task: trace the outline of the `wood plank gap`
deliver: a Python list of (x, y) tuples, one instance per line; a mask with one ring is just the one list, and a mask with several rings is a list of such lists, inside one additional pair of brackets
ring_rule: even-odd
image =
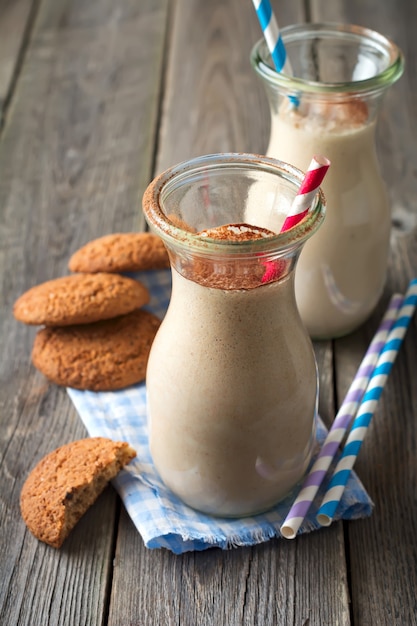
[(331, 342), (332, 367), (332, 373), (333, 395), (333, 404), (334, 404), (333, 408), (334, 412), (333, 419), (335, 418), (338, 411), (341, 403), (341, 399), (339, 399), (338, 389), (337, 384), (336, 358), (336, 344), (334, 339)]
[(311, 0), (303, 0), (302, 4), (304, 13), (304, 18), (305, 22), (312, 22)]
[(348, 607), (349, 611), (350, 623), (353, 626), (355, 622), (354, 618), (354, 614), (352, 602), (352, 582), (351, 561), (350, 554), (351, 544), (349, 534), (349, 521), (343, 521), (343, 533), (345, 553), (346, 572), (346, 576), (348, 595)]
[(4, 127), (6, 123), (6, 119), (15, 90), (31, 40), (32, 34), (34, 30), (34, 26), (42, 0), (33, 0), (24, 32), (20, 49), (18, 53), (16, 62), (10, 84), (4, 100), (0, 115), (0, 139)]
[(122, 506), (120, 496), (116, 497), (113, 528), (112, 539), (110, 549), (110, 557), (111, 561), (108, 570), (105, 593), (104, 592), (102, 622), (103, 626), (107, 625), (109, 623), (110, 613), (110, 609), (112, 594), (113, 581), (115, 569), (115, 563), (117, 546), (117, 542), (121, 517), (121, 508)]
[(250, 554), (247, 562), (248, 566), (245, 578), (245, 586), (243, 596), (242, 610), (242, 614), (241, 618), (243, 624), (244, 623), (245, 609), (249, 604), (250, 598), (249, 585), (251, 574), (252, 565), (253, 557), (253, 551), (250, 547)]
[[(162, 63), (162, 67), (157, 105), (156, 129), (160, 129), (163, 112), (163, 105), (166, 92), (166, 88), (168, 69), (168, 60), (172, 45), (173, 31), (172, 25), (175, 18), (177, 0), (173, 0), (173, 2), (168, 3), (168, 7), (167, 11), (164, 41), (164, 49)], [(156, 167), (160, 143), (160, 130), (156, 132), (156, 133), (152, 156), (151, 157), (151, 172), (153, 177), (157, 174)]]

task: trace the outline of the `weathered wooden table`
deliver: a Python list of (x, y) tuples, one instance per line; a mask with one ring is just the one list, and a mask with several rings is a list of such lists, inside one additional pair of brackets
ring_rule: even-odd
[[(87, 240), (112, 232), (145, 229), (140, 197), (154, 174), (179, 161), (199, 154), (223, 151), (265, 151), (270, 119), (264, 94), (248, 63), (249, 51), (261, 34), (250, 0), (0, 0), (0, 102), (2, 118), (0, 141), (1, 392), (0, 399), (0, 623), (8, 626), (103, 625), (121, 626), (184, 625), (399, 625), (417, 624), (417, 387), (415, 383), (417, 323), (411, 325), (355, 467), (376, 505), (371, 519), (334, 525), (292, 541), (271, 541), (257, 547), (223, 552), (217, 549), (177, 557), (164, 550), (147, 551), (111, 486), (85, 516), (59, 552), (35, 540), (27, 531), (19, 513), (19, 491), (31, 467), (51, 449), (87, 434), (64, 389), (49, 384), (29, 363), (35, 329), (16, 323), (11, 313), (14, 300), (30, 286), (66, 273), (69, 255)], [(395, 40), (406, 54), (406, 74), (387, 96), (379, 130), (380, 158), (394, 209), (389, 273), (381, 305), (366, 325), (345, 339), (315, 344), (321, 379), (321, 415), (330, 424), (359, 363), (391, 293), (403, 290), (417, 270), (417, 95), (416, 34), (417, 4), (409, 0), (353, 2), (346, 0), (293, 0), (274, 4), (281, 25), (310, 20), (354, 22), (377, 29)]]

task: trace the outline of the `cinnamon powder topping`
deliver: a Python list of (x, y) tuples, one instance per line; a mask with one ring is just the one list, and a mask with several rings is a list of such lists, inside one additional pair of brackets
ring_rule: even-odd
[[(178, 269), (182, 275), (202, 285), (214, 288), (229, 290), (253, 289), (269, 282), (274, 282), (286, 275), (289, 264), (288, 260), (267, 261), (260, 255), (247, 256), (244, 258), (233, 255), (220, 255), (208, 259), (202, 256), (186, 262)], [(272, 236), (276, 234), (267, 229), (243, 223), (236, 223), (223, 225), (201, 231), (197, 234), (203, 238), (207, 238), (233, 242), (256, 240)]]
[(203, 237), (208, 237), (212, 239), (232, 241), (245, 241), (266, 238), (275, 234), (275, 233), (267, 229), (243, 223), (239, 223), (235, 224), (229, 224), (223, 225), (210, 229), (205, 229), (197, 234)]

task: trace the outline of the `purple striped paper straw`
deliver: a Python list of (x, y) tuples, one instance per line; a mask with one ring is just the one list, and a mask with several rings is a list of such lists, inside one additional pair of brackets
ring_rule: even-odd
[(331, 524), (356, 459), (383, 390), (396, 358), (417, 305), (417, 279), (413, 279), (410, 283), (394, 325), (388, 337), (366, 390), (363, 400), (359, 408), (348, 437), (325, 494), (320, 508), (317, 514), (317, 520), (323, 527)]
[(304, 520), (320, 486), (329, 468), (361, 401), (385, 343), (403, 300), (401, 295), (395, 294), (391, 299), (380, 325), (371, 342), (339, 410), (325, 440), (316, 460), (304, 481), (300, 491), (280, 529), (283, 536), (288, 539), (293, 539)]
[(283, 72), (292, 75), (292, 70), (289, 62), (284, 44), (281, 37), (278, 24), (269, 0), (253, 0), (253, 4), (262, 30), (276, 70), (278, 72)]

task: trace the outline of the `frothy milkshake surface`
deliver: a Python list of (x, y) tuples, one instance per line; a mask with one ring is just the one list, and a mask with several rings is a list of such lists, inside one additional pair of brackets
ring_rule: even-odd
[(316, 338), (339, 336), (351, 331), (369, 316), (381, 295), (385, 279), (390, 228), (390, 211), (386, 192), (380, 174), (375, 147), (375, 122), (367, 123), (367, 105), (360, 101), (349, 101), (333, 105), (313, 105), (299, 112), (284, 101), (279, 113), (273, 116), (268, 154), (306, 170), (312, 154), (323, 154), (331, 160), (331, 166), (322, 187), (326, 198), (327, 212), (323, 226), (304, 246), (297, 266), (295, 284), (297, 303), (302, 317), (311, 335)]
[(183, 276), (173, 268), (173, 286), (170, 306), (153, 344), (148, 365), (148, 393), (150, 445), (155, 466), (168, 487), (190, 506), (214, 515), (225, 516), (243, 516), (266, 510), (286, 495), (304, 475), (312, 453), (317, 386), (314, 355), (311, 342), (299, 318), (294, 300), (293, 273), (280, 280), (248, 289), (229, 288), (234, 279), (227, 275), (222, 284), (217, 276), (214, 287), (200, 283), (197, 275)]

